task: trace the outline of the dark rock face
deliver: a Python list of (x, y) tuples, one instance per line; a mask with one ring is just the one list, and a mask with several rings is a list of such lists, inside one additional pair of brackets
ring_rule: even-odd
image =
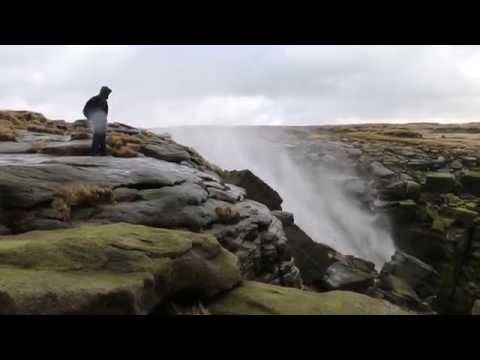
[(274, 211), (273, 214), (282, 221), (287, 239), (289, 248), (302, 276), (305, 285), (315, 288), (320, 291), (339, 290), (348, 290), (358, 292), (365, 292), (372, 286), (377, 275), (373, 263), (351, 256), (344, 256), (326, 245), (314, 242), (303, 230), (293, 223), (293, 217), (289, 213)]
[(461, 180), (463, 185), (468, 192), (475, 194), (480, 194), (480, 172), (476, 171), (466, 171), (464, 175)]
[(5, 226), (0, 224), (0, 235), (7, 235), (11, 234), (11, 230), (9, 229)]
[(425, 191), (429, 192), (438, 193), (449, 193), (455, 191), (455, 177), (453, 174), (441, 172), (431, 172), (426, 175)]
[(386, 274), (395, 276), (403, 280), (411, 286), (414, 291), (423, 299), (433, 296), (437, 293), (440, 279), (439, 274), (433, 267), (401, 251), (397, 251), (392, 257), (390, 261), (386, 263), (382, 269), (381, 275)]
[(392, 303), (400, 306), (403, 308), (411, 309), (422, 312), (432, 312), (428, 304), (424, 304), (409, 284), (403, 280), (393, 275), (388, 275), (388, 274), (381, 277), (374, 288), (369, 290), (369, 294), (374, 297), (385, 299)]
[(473, 315), (480, 315), (480, 299), (475, 301), (471, 311), (472, 316)]
[(271, 210), (281, 210), (281, 205), (283, 201), (277, 192), (255, 175), (249, 170), (243, 170), (239, 171), (233, 171), (227, 172), (224, 176), (225, 182), (230, 183), (245, 189), (247, 194), (247, 197), (253, 200), (263, 203)]
[(339, 262), (334, 263), (328, 267), (323, 279), (322, 283), (327, 290), (347, 290), (359, 292), (364, 292), (373, 285), (377, 273), (372, 269), (369, 271), (363, 271), (345, 262)]
[(294, 225), (294, 215), (291, 213), (283, 211), (275, 210), (271, 212), (277, 219), (279, 219), (284, 227), (284, 228)]
[(413, 181), (404, 180), (402, 181), (398, 181), (391, 183), (385, 187), (385, 189), (380, 192), (380, 197), (384, 200), (401, 200), (410, 199), (417, 200), (420, 194), (420, 184)]
[(337, 253), (335, 250), (321, 243), (316, 243), (296, 225), (285, 226), (285, 233), (288, 240), (290, 250), (302, 275), (302, 279), (306, 285), (318, 285), (322, 283), (324, 275), (329, 266), (336, 261), (335, 257)]
[(390, 261), (383, 266), (376, 283), (368, 292), (374, 296), (386, 299), (397, 305), (421, 312), (433, 312), (433, 307), (435, 307), (437, 298), (440, 288), (440, 278), (439, 274), (434, 268), (418, 259), (398, 250), (392, 257)]

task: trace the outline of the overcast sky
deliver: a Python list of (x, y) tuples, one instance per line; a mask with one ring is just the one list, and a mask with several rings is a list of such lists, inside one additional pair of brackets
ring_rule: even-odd
[(480, 119), (480, 46), (204, 46), (193, 46), (0, 46), (0, 108), (6, 109), (38, 111), (53, 119), (75, 120), (83, 117), (81, 111), (86, 100), (97, 93), (102, 84), (113, 89), (110, 99), (110, 121), (119, 121), (142, 127), (181, 125), (286, 124), (318, 124), (387, 121), (476, 121)]

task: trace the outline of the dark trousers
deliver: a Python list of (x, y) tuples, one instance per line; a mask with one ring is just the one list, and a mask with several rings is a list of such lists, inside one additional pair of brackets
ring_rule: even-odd
[(92, 156), (106, 156), (106, 134), (104, 133), (95, 133), (94, 132), (93, 137), (91, 152)]

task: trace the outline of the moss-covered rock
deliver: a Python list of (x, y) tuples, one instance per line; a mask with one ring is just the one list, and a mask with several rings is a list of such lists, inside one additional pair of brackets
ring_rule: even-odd
[(455, 187), (455, 177), (452, 173), (438, 172), (430, 172), (426, 174), (426, 182), (423, 190), (427, 192), (438, 193), (449, 193), (454, 191)]
[(401, 315), (414, 314), (403, 310), (383, 300), (372, 298), (362, 294), (345, 291), (334, 291), (322, 293), (313, 292), (255, 282), (244, 281), (241, 285), (230, 291), (221, 295), (208, 305), (208, 309), (212, 314), (225, 315)]
[(474, 223), (474, 219), (478, 217), (479, 213), (475, 211), (467, 209), (466, 207), (447, 207), (442, 209), (440, 213), (445, 216), (452, 219), (466, 226), (470, 226)]
[(462, 184), (463, 185), (466, 192), (469, 192), (475, 194), (479, 194), (480, 192), (480, 172), (477, 168), (477, 170), (474, 170), (466, 171), (464, 175), (461, 180)]
[(406, 199), (408, 200), (403, 200), (398, 202), (398, 206), (392, 208), (389, 212), (393, 221), (401, 223), (409, 222), (415, 219), (417, 216), (418, 205), (415, 201), (411, 199)]
[(120, 223), (106, 225), (92, 225), (71, 229), (29, 232), (24, 234), (0, 237), (0, 313), (31, 314), (145, 314), (169, 296), (182, 292), (205, 298), (230, 288), (241, 280), (236, 257), (222, 248), (213, 236), (182, 231), (171, 230)]

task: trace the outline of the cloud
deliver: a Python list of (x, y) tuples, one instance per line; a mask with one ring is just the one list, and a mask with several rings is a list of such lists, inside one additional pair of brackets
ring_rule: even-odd
[(85, 101), (104, 84), (113, 88), (110, 119), (144, 127), (204, 124), (322, 124), (326, 123), (405, 120), (410, 121), (470, 121), (478, 119), (480, 112), (480, 48), (476, 46), (198, 46), (1, 46), (0, 51), (0, 107), (39, 111), (50, 117), (72, 120), (82, 117), (81, 110)]

